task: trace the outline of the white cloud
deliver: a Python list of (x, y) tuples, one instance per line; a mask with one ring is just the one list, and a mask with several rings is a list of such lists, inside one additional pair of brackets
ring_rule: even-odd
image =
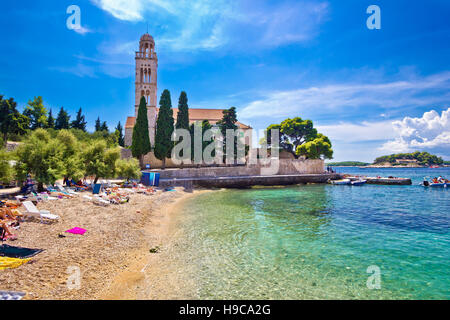
[[(312, 110), (318, 113), (327, 113), (332, 110), (349, 107), (376, 107), (389, 108), (422, 106), (450, 101), (450, 71), (437, 74), (417, 79), (373, 84), (347, 83), (341, 84), (336, 84), (285, 91), (276, 91), (263, 94), (263, 98), (250, 102), (240, 112), (240, 117), (248, 119), (258, 117), (274, 117), (279, 118), (293, 116)], [(434, 90), (441, 90), (440, 94), (435, 94)]]
[(393, 122), (393, 126), (397, 136), (397, 138), (384, 144), (381, 148), (381, 150), (392, 152), (402, 152), (421, 151), (425, 150), (437, 153), (444, 156), (450, 156), (450, 107), (445, 111), (443, 111), (441, 115), (434, 110), (424, 113), (423, 117), (419, 118), (414, 118), (406, 117), (402, 120)]
[(73, 29), (76, 33), (83, 35), (89, 33), (90, 33), (93, 31), (85, 27), (80, 26), (79, 28)]
[(160, 46), (176, 51), (203, 50), (212, 50), (227, 45), (234, 50), (241, 48), (251, 48), (255, 46), (261, 46), (272, 47), (292, 43), (304, 42), (314, 37), (318, 32), (318, 28), (323, 21), (328, 11), (328, 3), (321, 1), (292, 1), (281, 4), (271, 5), (252, 0), (239, 1), (235, 0), (164, 0), (90, 0), (96, 5), (121, 21), (139, 22), (148, 19), (156, 25), (166, 27), (166, 32), (160, 35), (155, 35)]
[(379, 122), (370, 122), (354, 123), (344, 122), (334, 125), (317, 126), (318, 131), (330, 137), (334, 141), (342, 141), (347, 143), (369, 141), (387, 140), (395, 136), (395, 131), (391, 121), (383, 121)]

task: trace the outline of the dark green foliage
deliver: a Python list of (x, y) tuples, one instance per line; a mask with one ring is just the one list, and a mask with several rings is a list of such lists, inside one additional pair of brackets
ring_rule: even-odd
[(311, 120), (304, 120), (299, 117), (292, 119), (286, 119), (280, 124), (273, 124), (267, 128), (267, 135), (266, 142), (269, 147), (271, 144), (271, 130), (279, 130), (279, 147), (284, 150), (292, 154), (296, 158), (303, 156), (307, 158), (314, 159), (322, 157), (331, 159), (333, 154), (332, 145), (328, 137), (318, 133)]
[(151, 147), (149, 135), (148, 124), (147, 109), (145, 97), (141, 97), (136, 123), (133, 129), (132, 142), (131, 149), (133, 157), (135, 157), (139, 159), (141, 167), (143, 166), (143, 157), (151, 151)]
[(179, 98), (178, 109), (177, 119), (176, 126), (177, 129), (184, 129), (189, 130), (189, 113), (188, 100), (186, 92), (182, 91)]
[[(182, 91), (180, 95), (178, 105), (178, 112), (177, 116), (176, 129), (184, 129), (189, 131), (190, 128), (189, 123), (189, 113), (188, 100), (186, 92)], [(181, 136), (176, 144), (182, 143), (183, 139)], [(179, 156), (183, 157), (183, 151), (181, 151)], [(191, 140), (191, 148), (193, 148), (192, 138)], [(192, 134), (191, 137), (193, 137)]]
[(47, 124), (46, 128), (49, 129), (54, 129), (55, 127), (55, 120), (52, 114), (52, 109), (50, 109), (49, 114), (47, 120)]
[(101, 126), (100, 131), (104, 131), (109, 132), (109, 128), (108, 127), (106, 121), (104, 121)]
[(9, 135), (13, 134), (18, 135), (22, 135), (26, 133), (29, 126), (29, 118), (21, 114), (17, 109), (17, 104), (13, 98), (6, 100), (3, 99), (3, 95), (0, 95), (0, 131), (2, 135), (3, 143), (5, 146)]
[(58, 130), (65, 129), (69, 129), (70, 127), (70, 117), (67, 111), (62, 107), (61, 108), (56, 119), (55, 125), (55, 129)]
[(124, 147), (125, 145), (125, 143), (123, 133), (123, 128), (120, 121), (119, 122), (116, 128), (116, 134), (118, 138), (118, 142), (119, 146)]
[(395, 165), (397, 159), (417, 160), (420, 165), (442, 165), (444, 162), (442, 158), (438, 157), (427, 152), (421, 152), (417, 151), (413, 153), (402, 153), (379, 157), (375, 159), (374, 164), (378, 164), (388, 162)]
[(87, 123), (85, 120), (85, 116), (83, 115), (82, 114), (82, 110), (81, 107), (77, 113), (76, 118), (71, 124), (71, 128), (78, 129), (84, 131), (86, 131), (86, 127)]
[(229, 108), (231, 109), (225, 110), (223, 112), (223, 118), (219, 121), (217, 123), (223, 136), (223, 150), (224, 157), (227, 157), (227, 151), (226, 153), (227, 145), (228, 144), (234, 144), (234, 153), (233, 157), (234, 159), (237, 153), (237, 138), (238, 137), (234, 136), (232, 141), (227, 141), (226, 131), (231, 129), (233, 130), (237, 130), (238, 126), (236, 125), (237, 119), (236, 108), (234, 107)]
[(173, 145), (171, 138), (174, 130), (174, 122), (172, 106), (171, 101), (170, 92), (166, 89), (162, 94), (160, 101), (160, 107), (157, 122), (157, 127), (155, 141), (155, 157), (163, 161), (162, 169), (165, 169), (165, 159), (170, 158)]
[(96, 132), (101, 131), (101, 122), (99, 116), (95, 123), (95, 130)]

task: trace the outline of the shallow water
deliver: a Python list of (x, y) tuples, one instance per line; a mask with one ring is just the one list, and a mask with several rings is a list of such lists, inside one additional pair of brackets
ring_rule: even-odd
[[(346, 168), (340, 172), (358, 173), (362, 170), (371, 170), (370, 175), (413, 177), (414, 186), (382, 186), (368, 185), (360, 187), (321, 185), (298, 186), (286, 188), (268, 188), (245, 190), (227, 190), (204, 194), (189, 200), (183, 210), (174, 217), (178, 232), (173, 235), (176, 240), (169, 264), (190, 279), (194, 285), (190, 290), (188, 297), (203, 299), (450, 299), (450, 190), (425, 188), (418, 185), (425, 175), (450, 175), (450, 169), (429, 170), (425, 169), (396, 169), (391, 173), (385, 170)], [(367, 285), (369, 265), (380, 268), (381, 289), (369, 289)]]

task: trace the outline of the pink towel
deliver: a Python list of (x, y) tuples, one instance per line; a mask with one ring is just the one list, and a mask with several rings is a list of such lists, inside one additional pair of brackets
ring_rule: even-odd
[(74, 234), (83, 235), (87, 230), (81, 228), (75, 227), (75, 228), (65, 231), (66, 232)]

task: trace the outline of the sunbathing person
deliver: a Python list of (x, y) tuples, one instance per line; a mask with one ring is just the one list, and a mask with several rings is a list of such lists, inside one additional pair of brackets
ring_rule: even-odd
[[(4, 231), (4, 238), (1, 239), (3, 240), (9, 239), (13, 240), (16, 240), (17, 238), (10, 230), (6, 222), (3, 222), (1, 219), (0, 222), (0, 229), (2, 229), (0, 232), (0, 237)], [(1, 232), (2, 230), (3, 232)]]
[(14, 210), (14, 211), (9, 208), (5, 207), (7, 208), (0, 208), (0, 220), (18, 222), (23, 215), (19, 212), (20, 211)]

